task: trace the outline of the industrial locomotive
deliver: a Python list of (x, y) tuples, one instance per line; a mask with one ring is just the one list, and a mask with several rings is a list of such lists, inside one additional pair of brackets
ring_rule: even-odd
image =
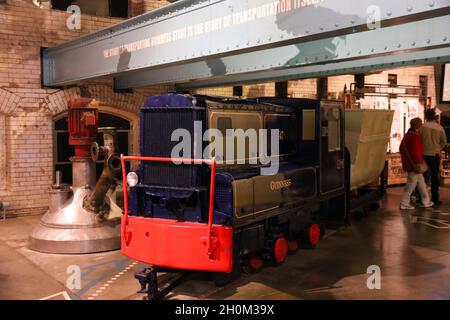
[[(251, 271), (257, 271), (265, 261), (281, 265), (288, 253), (296, 251), (298, 247), (315, 247), (324, 232), (316, 216), (336, 206), (330, 202), (344, 197), (344, 108), (341, 102), (320, 100), (263, 98), (251, 100), (235, 100), (196, 95), (168, 94), (149, 98), (141, 110), (140, 157), (122, 156), (122, 161), (125, 197), (125, 213), (122, 219), (122, 252), (128, 257), (154, 266), (139, 275), (142, 282), (152, 282), (151, 297), (157, 297), (156, 272), (167, 269), (211, 271), (221, 276), (232, 273), (243, 266)], [(224, 138), (220, 143), (232, 138), (227, 136), (227, 129), (279, 129), (279, 154), (268, 153), (279, 160), (279, 169), (275, 175), (262, 175), (261, 170), (265, 165), (258, 161), (252, 165), (248, 159), (259, 156), (246, 145), (245, 163), (237, 164), (226, 157), (212, 159), (186, 159), (185, 163), (176, 165), (171, 160), (172, 150), (179, 141), (172, 141), (172, 133), (180, 128), (193, 135), (200, 128), (201, 132), (213, 128), (223, 133)], [(126, 161), (138, 161), (139, 166), (127, 174), (125, 168)], [(188, 142), (192, 150), (199, 148), (198, 138)], [(207, 142), (200, 140), (202, 151)]]

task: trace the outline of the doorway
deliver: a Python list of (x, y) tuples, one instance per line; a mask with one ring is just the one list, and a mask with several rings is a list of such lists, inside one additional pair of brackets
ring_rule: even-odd
[[(62, 183), (68, 184), (72, 184), (72, 165), (69, 158), (74, 155), (74, 150), (73, 146), (69, 145), (68, 116), (67, 113), (54, 120), (54, 170), (62, 172)], [(129, 154), (131, 143), (131, 124), (129, 120), (104, 112), (99, 112), (99, 128), (106, 127), (114, 127), (118, 128), (118, 140), (119, 148), (118, 153), (126, 155)], [(96, 181), (100, 177), (103, 167), (103, 159), (96, 162)], [(99, 133), (97, 137), (97, 142), (101, 145), (103, 145), (102, 133)]]

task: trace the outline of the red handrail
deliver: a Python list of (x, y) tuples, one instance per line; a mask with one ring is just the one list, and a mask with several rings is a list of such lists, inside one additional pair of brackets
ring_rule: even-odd
[(124, 156), (122, 153), (120, 157), (121, 161), (124, 195), (124, 219), (125, 225), (123, 229), (124, 231), (124, 239), (126, 239), (126, 231), (128, 224), (128, 187), (126, 178), (127, 174), (125, 164), (126, 161), (138, 161), (161, 162), (179, 162), (185, 164), (206, 164), (211, 167), (210, 188), (209, 208), (208, 221), (208, 240), (207, 238), (208, 254), (211, 255), (212, 253), (212, 227), (213, 223), (214, 203), (215, 179), (216, 163), (215, 158), (211, 159), (201, 159), (179, 158), (153, 157), (131, 156)]

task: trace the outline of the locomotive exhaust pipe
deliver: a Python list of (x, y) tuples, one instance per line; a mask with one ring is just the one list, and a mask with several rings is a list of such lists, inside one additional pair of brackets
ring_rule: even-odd
[(117, 177), (121, 170), (121, 165), (119, 156), (115, 152), (117, 149), (118, 141), (116, 128), (100, 128), (99, 131), (103, 132), (104, 146), (99, 146), (97, 142), (92, 143), (90, 150), (91, 150), (91, 156), (94, 162), (98, 160), (102, 155), (105, 159), (103, 171), (92, 193), (84, 198), (83, 202), (83, 206), (85, 209), (98, 214), (98, 218), (103, 219), (104, 215), (109, 212), (109, 207), (105, 200), (106, 200), (106, 194), (115, 182)]

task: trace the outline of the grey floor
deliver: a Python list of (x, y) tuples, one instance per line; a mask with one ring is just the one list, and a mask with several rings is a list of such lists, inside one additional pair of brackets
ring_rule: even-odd
[[(351, 226), (329, 231), (327, 235), (314, 250), (302, 250), (287, 259), (282, 266), (265, 268), (259, 274), (241, 276), (238, 280), (222, 288), (217, 288), (203, 275), (196, 275), (190, 280), (184, 283), (168, 296), (169, 299), (450, 299), (450, 191), (442, 189), (442, 199), (446, 203), (440, 209), (421, 209), (405, 212), (399, 212), (398, 204), (402, 188), (389, 189), (387, 197), (382, 201), (382, 208), (365, 216), (354, 216)], [(33, 252), (27, 248), (27, 236), (41, 217), (23, 217), (0, 222), (0, 299), (142, 299), (143, 295), (135, 293), (138, 287), (133, 275), (142, 265), (125, 257), (118, 251), (98, 254), (80, 255), (56, 255)], [(368, 275), (367, 268), (374, 265), (381, 268), (381, 289), (369, 290), (367, 286)], [(66, 285), (72, 266), (79, 267), (81, 272), (80, 288), (69, 289)], [(169, 276), (162, 274), (162, 280)]]

